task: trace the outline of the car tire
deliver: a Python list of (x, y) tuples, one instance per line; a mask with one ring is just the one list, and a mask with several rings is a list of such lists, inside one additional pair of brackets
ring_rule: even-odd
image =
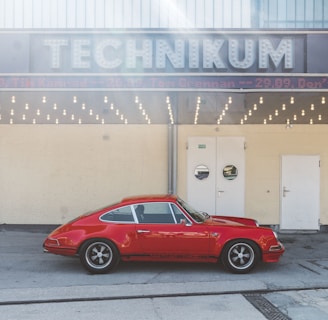
[(258, 246), (253, 242), (248, 240), (241, 239), (239, 240), (235, 240), (228, 243), (224, 248), (221, 254), (221, 260), (224, 266), (230, 271), (234, 273), (241, 274), (247, 273), (253, 269), (259, 261), (260, 257), (260, 250)]
[(93, 240), (86, 241), (81, 247), (79, 254), (80, 260), (85, 269), (92, 273), (96, 274), (100, 274), (107, 273), (115, 268), (118, 264), (120, 260), (119, 252), (115, 245), (111, 242), (107, 240), (101, 239), (91, 239)]

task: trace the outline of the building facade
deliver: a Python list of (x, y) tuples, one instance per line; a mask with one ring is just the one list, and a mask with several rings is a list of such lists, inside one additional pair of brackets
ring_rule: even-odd
[(0, 21), (0, 40), (3, 44), (0, 53), (0, 192), (0, 224), (60, 224), (80, 214), (115, 201), (127, 195), (175, 192), (199, 209), (214, 214), (229, 214), (256, 218), (262, 224), (275, 226), (283, 230), (318, 230), (328, 224), (328, 201), (325, 196), (328, 185), (328, 148), (325, 141), (328, 131), (328, 64), (325, 59), (328, 48), (327, 42), (328, 6), (324, 0), (285, 1), (251, 0), (196, 0), (192, 1), (110, 0), (51, 0), (1, 0), (0, 7), (3, 17)]

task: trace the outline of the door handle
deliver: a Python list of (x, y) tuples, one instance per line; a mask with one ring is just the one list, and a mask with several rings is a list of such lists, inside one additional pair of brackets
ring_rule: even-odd
[(226, 191), (222, 190), (218, 190), (218, 195), (220, 198), (222, 192), (223, 193)]
[(286, 189), (285, 185), (283, 188), (283, 197), (286, 197), (286, 193), (290, 192), (290, 190)]
[(144, 230), (140, 229), (136, 231), (138, 232), (136, 233), (141, 234), (150, 233), (150, 230)]

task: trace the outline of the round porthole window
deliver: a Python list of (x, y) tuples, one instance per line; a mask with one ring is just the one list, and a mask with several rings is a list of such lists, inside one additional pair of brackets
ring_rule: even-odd
[(198, 165), (195, 169), (194, 171), (194, 175), (197, 179), (202, 180), (208, 178), (209, 174), (209, 168), (205, 165)]
[(233, 180), (237, 178), (238, 174), (238, 170), (236, 166), (232, 165), (226, 165), (223, 170), (223, 175), (225, 179), (229, 180)]

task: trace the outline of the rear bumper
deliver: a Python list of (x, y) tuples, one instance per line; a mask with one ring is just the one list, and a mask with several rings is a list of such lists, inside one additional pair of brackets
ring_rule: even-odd
[(267, 251), (263, 252), (262, 258), (263, 262), (278, 262), (280, 258), (283, 254), (285, 252), (285, 248), (283, 244), (280, 242), (277, 243), (279, 244), (269, 247), (271, 248)]
[(56, 239), (48, 238), (44, 241), (43, 245), (43, 249), (44, 253), (50, 253), (60, 255), (68, 256), (72, 256), (76, 254), (77, 249), (74, 247), (63, 246), (59, 244), (59, 243)]
[(45, 253), (49, 253), (66, 256), (72, 256), (76, 255), (76, 250), (75, 248), (71, 248), (55, 247), (43, 247), (43, 252)]

